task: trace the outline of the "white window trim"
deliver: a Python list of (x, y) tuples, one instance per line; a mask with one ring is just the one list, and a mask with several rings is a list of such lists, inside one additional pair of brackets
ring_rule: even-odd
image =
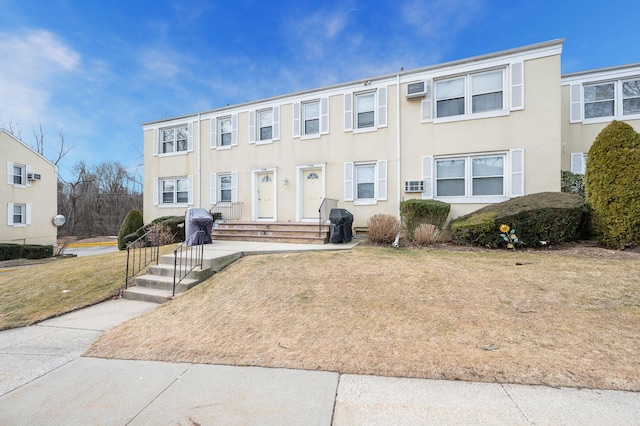
[[(387, 160), (379, 160), (375, 161), (349, 162), (344, 163), (344, 200), (353, 202), (356, 205), (374, 205), (381, 201), (386, 201), (388, 196), (388, 181)], [(364, 165), (374, 165), (374, 198), (360, 199), (357, 198), (357, 182), (356, 167)]]
[[(513, 71), (513, 67), (517, 64), (512, 64), (511, 68), (504, 66), (488, 69), (470, 72), (463, 74), (444, 77), (433, 80), (432, 84), (433, 90), (433, 95), (428, 99), (423, 100), (423, 108), (430, 106), (432, 108), (430, 116), (426, 111), (422, 110), (422, 122), (445, 123), (459, 121), (506, 116), (510, 115), (511, 110), (517, 110), (524, 109), (524, 78), (520, 74), (521, 80), (516, 80), (517, 84), (513, 87), (509, 87), (507, 80), (508, 68), (514, 72), (523, 71), (523, 67), (517, 71)], [(490, 73), (497, 71), (502, 71), (502, 109), (472, 113), (472, 91), (471, 82), (472, 76)], [(452, 80), (459, 79), (464, 77), (464, 105), (465, 113), (463, 114), (441, 117), (437, 117), (437, 83)], [(513, 89), (522, 91), (522, 96), (521, 103), (516, 105), (512, 105), (513, 97), (509, 95)]]
[[(623, 109), (623, 84), (629, 81), (640, 80), (640, 75), (634, 76), (626, 76), (618, 78), (614, 78), (595, 80), (591, 80), (573, 83), (569, 84), (570, 108), (570, 123), (596, 124), (597, 123), (607, 123), (613, 120), (627, 121), (640, 119), (640, 113), (625, 115)], [(584, 91), (585, 87), (609, 84), (614, 83), (614, 114), (610, 116), (587, 118), (584, 117), (584, 110), (585, 106), (584, 95)]]
[[(211, 131), (210, 140), (210, 148), (216, 150), (229, 150), (238, 145), (238, 131), (237, 127), (238, 121), (238, 115), (236, 113), (217, 117), (212, 117), (210, 120)], [(231, 119), (232, 130), (231, 131), (231, 144), (223, 146), (219, 144), (218, 135), (219, 137), (219, 129), (222, 119)]]
[[(12, 186), (16, 188), (26, 188), (27, 186), (31, 186), (31, 184), (27, 177), (30, 172), (30, 166), (28, 165), (10, 162), (7, 162), (7, 184)], [(22, 184), (17, 184), (13, 182), (14, 175), (13, 171), (14, 167), (20, 167), (22, 170)]]
[[(25, 227), (31, 225), (32, 221), (31, 219), (32, 215), (32, 203), (7, 203), (7, 225), (16, 228)], [(14, 208), (16, 205), (23, 206), (22, 212), (23, 222), (17, 223), (13, 221), (14, 212)]]
[[(153, 155), (155, 156), (166, 157), (180, 155), (185, 155), (193, 151), (193, 122), (185, 123), (153, 129)], [(162, 152), (162, 131), (164, 130), (181, 128), (182, 127), (187, 127), (188, 136), (187, 137), (187, 150), (176, 151), (177, 146), (177, 142), (174, 138), (174, 151), (168, 152)]]
[[(238, 171), (230, 171), (232, 172), (210, 173), (210, 204), (214, 205), (217, 203), (233, 203), (238, 201)], [(220, 197), (219, 188), (219, 180), (222, 175), (231, 176), (231, 201), (219, 201)]]
[[(185, 207), (193, 205), (193, 175), (189, 175), (187, 176), (179, 176), (157, 177), (153, 178), (153, 202), (154, 206), (161, 208), (166, 208)], [(185, 179), (185, 177), (188, 181), (188, 199), (187, 203), (162, 203), (162, 181), (170, 179)]]
[[(388, 107), (387, 86), (349, 93), (344, 93), (344, 132), (351, 132), (355, 134), (373, 132), (377, 131), (388, 126)], [(369, 94), (374, 94), (374, 126), (362, 128), (357, 128), (356, 97), (360, 95), (366, 95)]]
[[(280, 106), (273, 106), (249, 111), (249, 143), (259, 145), (270, 144), (276, 141), (280, 140)], [(260, 140), (259, 113), (269, 111), (270, 109), (272, 113), (272, 138), (270, 139)]]
[[(434, 199), (450, 203), (458, 203), (462, 204), (469, 203), (484, 203), (488, 204), (502, 202), (511, 198), (524, 195), (524, 150), (520, 149), (513, 149), (515, 150), (492, 152), (463, 154), (457, 155), (429, 156), (421, 157), (422, 165), (424, 185), (423, 199)], [(503, 181), (503, 195), (477, 196), (471, 195), (473, 181), (472, 176), (472, 158), (503, 156), (504, 160)], [(465, 196), (438, 196), (437, 192), (436, 165), (438, 160), (459, 159), (462, 158), (466, 159), (465, 166)]]

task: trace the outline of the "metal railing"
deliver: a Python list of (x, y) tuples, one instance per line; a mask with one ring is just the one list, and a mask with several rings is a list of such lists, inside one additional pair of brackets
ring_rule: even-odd
[(127, 283), (148, 265), (155, 261), (157, 266), (159, 258), (159, 249), (160, 229), (153, 229), (148, 231), (136, 240), (128, 244), (126, 248), (127, 252), (127, 258), (125, 284), (125, 289), (129, 288)]
[(322, 226), (325, 221), (329, 219), (329, 214), (332, 209), (337, 208), (338, 204), (338, 200), (336, 199), (324, 198), (318, 210), (319, 214), (319, 238), (322, 233)]
[(214, 220), (240, 220), (242, 217), (242, 202), (218, 202), (211, 207), (210, 212)]
[(175, 296), (176, 288), (184, 278), (185, 278), (197, 267), (202, 267), (203, 263), (204, 243), (206, 232), (203, 230), (197, 230), (185, 239), (174, 251), (174, 268), (173, 291), (173, 296)]

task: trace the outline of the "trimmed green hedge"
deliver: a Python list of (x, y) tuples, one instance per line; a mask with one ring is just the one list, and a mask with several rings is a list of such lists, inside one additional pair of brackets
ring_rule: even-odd
[(491, 248), (503, 247), (507, 244), (500, 235), (499, 225), (505, 224), (515, 231), (522, 245), (529, 247), (536, 247), (546, 244), (558, 244), (581, 239), (589, 221), (589, 213), (582, 198), (578, 195), (559, 192), (546, 192), (512, 199), (502, 203), (492, 204), (467, 215), (459, 217), (453, 221), (451, 226), (453, 239), (459, 241), (478, 246), (483, 246)]
[(426, 223), (435, 225), (438, 229), (442, 229), (446, 221), (450, 211), (450, 205), (441, 201), (431, 200), (412, 199), (410, 200), (402, 201), (400, 205), (401, 215), (404, 223), (407, 230), (408, 238), (413, 241), (414, 230), (420, 225)]
[(593, 212), (593, 227), (596, 238), (610, 248), (621, 249), (640, 246), (640, 135), (628, 124), (618, 121), (613, 121), (597, 136), (588, 153), (585, 178), (587, 201)]
[(2, 243), (0, 246), (0, 260), (9, 260), (22, 258), (33, 259), (41, 259), (51, 257), (53, 256), (53, 246), (47, 245), (40, 245), (28, 244), (22, 245), (18, 244)]
[(118, 234), (118, 246), (119, 250), (125, 250), (126, 248), (127, 242), (125, 242), (125, 237), (135, 232), (144, 225), (142, 214), (138, 210), (132, 209), (127, 214), (124, 219)]

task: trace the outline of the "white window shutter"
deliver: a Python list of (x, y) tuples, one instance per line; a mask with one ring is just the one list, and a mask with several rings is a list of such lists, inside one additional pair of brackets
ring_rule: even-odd
[(12, 162), (7, 162), (7, 184), (12, 185), (13, 185), (13, 166), (14, 166)]
[(421, 121), (424, 122), (432, 121), (433, 100), (432, 85), (432, 80), (425, 80), (425, 88), (426, 94), (421, 103)]
[(256, 137), (256, 112), (254, 111), (250, 111), (249, 116), (249, 143), (251, 144), (255, 143)]
[(233, 202), (237, 202), (238, 200), (238, 172), (236, 171), (232, 171), (231, 174), (231, 201)]
[(294, 103), (293, 106), (293, 137), (295, 138), (300, 137), (301, 133), (301, 104), (299, 103)]
[(346, 93), (344, 96), (344, 132), (353, 131), (352, 105), (353, 95), (350, 93)]
[(8, 203), (7, 206), (7, 225), (12, 226), (13, 224), (13, 217), (14, 207), (14, 203)]
[(188, 205), (193, 205), (193, 175), (189, 175), (188, 178)]
[(211, 173), (210, 176), (210, 204), (214, 206), (217, 202), (217, 174), (215, 173)]
[(279, 140), (280, 138), (280, 117), (279, 119), (280, 107), (278, 106), (274, 107), (273, 108), (273, 113), (272, 118), (273, 116), (272, 129), (272, 140)]
[(26, 225), (31, 225), (32, 221), (32, 205), (31, 203), (27, 203), (25, 206), (26, 211), (25, 214), (25, 221)]
[(571, 153), (571, 172), (575, 174), (585, 174), (586, 165), (585, 162), (585, 157), (583, 153)]
[(510, 151), (511, 167), (511, 197), (517, 197), (525, 195), (524, 186), (524, 149), (514, 149)]
[(582, 121), (582, 84), (572, 84), (570, 87), (570, 123), (578, 123)]
[(511, 73), (511, 110), (524, 110), (524, 66), (523, 62), (517, 62), (510, 65), (510, 69)]
[(378, 127), (387, 127), (387, 87), (383, 87), (378, 89)]
[(214, 150), (217, 146), (217, 139), (216, 141), (217, 133), (217, 120), (216, 118), (212, 118), (210, 119), (211, 133), (210, 148)]
[(231, 140), (232, 138), (231, 145), (233, 146), (237, 146), (238, 144), (238, 129), (237, 131), (238, 125), (238, 115), (236, 114), (232, 114), (231, 118), (232, 126), (232, 133)]
[(188, 123), (188, 132), (187, 151), (191, 152), (192, 150), (193, 152), (193, 123)]
[(157, 206), (159, 203), (159, 179), (157, 178), (153, 178), (153, 205)]
[(153, 155), (156, 156), (158, 155), (159, 149), (159, 129), (153, 129)]
[(354, 184), (353, 180), (354, 170), (354, 162), (344, 162), (344, 201), (354, 201)]
[(422, 174), (423, 186), (422, 199), (433, 199), (433, 156), (422, 156)]
[(377, 165), (377, 197), (376, 195), (377, 200), (387, 200), (387, 160), (378, 160)]
[(325, 97), (320, 99), (320, 134), (329, 134), (329, 99)]
[(25, 170), (23, 174), (23, 184), (25, 184), (27, 186), (31, 186), (31, 182), (28, 178), (28, 175), (32, 173), (32, 168), (30, 165), (26, 165), (25, 168)]

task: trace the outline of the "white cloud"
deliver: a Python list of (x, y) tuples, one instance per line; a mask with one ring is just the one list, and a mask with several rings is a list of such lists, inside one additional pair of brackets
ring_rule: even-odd
[(414, 27), (418, 33), (434, 38), (434, 40), (446, 40), (456, 35), (465, 28), (482, 13), (483, 0), (407, 0), (401, 6), (402, 16), (406, 23)]
[(0, 69), (0, 117), (6, 120), (12, 120), (32, 123), (37, 122), (42, 114), (48, 107), (48, 103), (53, 93), (57, 78), (62, 74), (73, 73), (78, 70), (81, 59), (80, 55), (51, 32), (40, 30), (27, 30), (19, 33), (0, 33), (0, 55), (3, 59), (3, 65)]

